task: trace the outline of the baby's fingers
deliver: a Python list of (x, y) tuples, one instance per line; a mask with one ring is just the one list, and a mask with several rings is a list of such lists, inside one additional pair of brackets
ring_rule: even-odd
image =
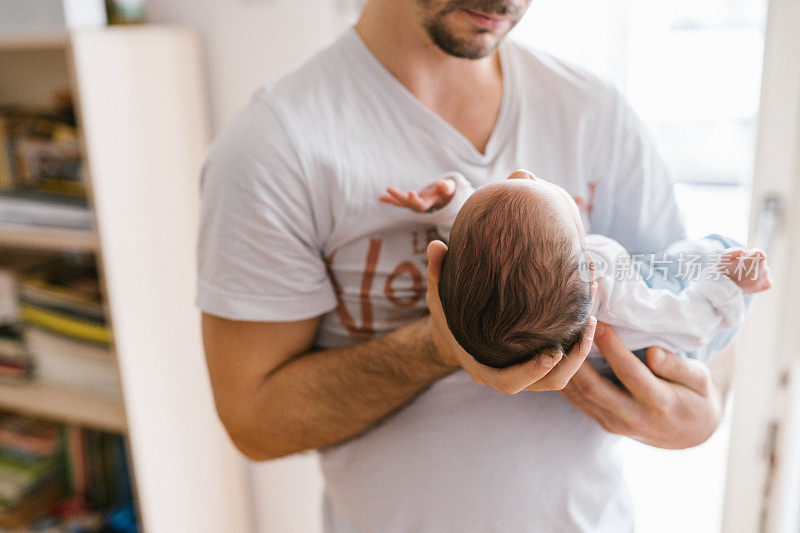
[(389, 187), (386, 191), (390, 195), (395, 198), (400, 202), (407, 203), (409, 198), (406, 194), (393, 187)]
[(407, 194), (400, 191), (392, 187), (387, 188), (387, 192), (397, 201), (399, 206), (409, 208), (416, 209), (416, 202), (412, 198), (412, 191)]
[(760, 274), (757, 288), (757, 292), (765, 291), (770, 289), (772, 287), (772, 283), (770, 275), (770, 271), (769, 267), (765, 261), (760, 267), (761, 274)]
[(455, 191), (456, 185), (455, 181), (452, 179), (442, 179), (437, 181), (435, 187), (438, 194), (444, 197), (449, 197), (453, 195)]
[(400, 207), (405, 207), (404, 204), (403, 204), (393, 197), (387, 195), (383, 195), (379, 197), (379, 201), (390, 204)]
[(409, 191), (408, 195), (410, 204), (413, 208), (419, 211), (424, 211), (430, 206), (426, 204), (425, 200), (415, 191)]

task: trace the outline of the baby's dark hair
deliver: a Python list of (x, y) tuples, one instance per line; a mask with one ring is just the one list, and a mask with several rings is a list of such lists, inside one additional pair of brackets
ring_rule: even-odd
[(573, 230), (554, 212), (550, 203), (533, 201), (516, 187), (500, 187), (477, 193), (467, 201), (454, 222), (439, 282), (439, 293), (449, 328), (458, 343), (480, 363), (498, 368), (514, 365), (546, 354), (551, 356), (559, 350), (565, 354), (579, 341), (590, 314), (590, 284), (580, 278), (579, 265), (581, 250)]

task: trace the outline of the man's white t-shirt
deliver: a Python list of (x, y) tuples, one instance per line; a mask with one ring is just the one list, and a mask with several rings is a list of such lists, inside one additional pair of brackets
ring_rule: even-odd
[[(444, 172), (459, 171), (476, 187), (505, 177), (514, 169), (525, 168), (566, 188), (581, 205), (587, 229), (616, 239), (631, 252), (657, 251), (685, 235), (668, 175), (641, 123), (618, 92), (594, 77), (550, 57), (507, 42), (499, 47), (504, 83), (502, 106), (494, 131), (483, 155), (453, 127), (425, 107), (381, 65), (352, 29), (289, 77), (261, 89), (216, 140), (204, 168), (202, 223), (199, 245), (198, 305), (204, 312), (232, 319), (287, 322), (322, 315), (315, 343), (320, 348), (347, 346), (386, 333), (426, 315), (425, 295), (426, 244), (435, 237), (435, 227), (422, 225), (408, 212), (377, 201), (387, 186), (419, 190)], [(583, 531), (620, 533), (632, 529), (633, 513), (615, 450), (616, 439), (553, 392), (524, 392), (511, 397), (475, 383), (461, 370), (435, 383), (410, 404), (355, 439), (319, 452), (325, 483), (325, 523), (329, 531)]]

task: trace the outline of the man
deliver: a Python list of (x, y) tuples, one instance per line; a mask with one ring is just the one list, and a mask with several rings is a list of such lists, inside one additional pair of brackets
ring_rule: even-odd
[(585, 223), (636, 251), (659, 250), (684, 234), (667, 174), (636, 117), (618, 93), (593, 77), (542, 54), (532, 54), (502, 39), (528, 8), (529, 0), (369, 0), (356, 27), (289, 77), (260, 91), (216, 141), (205, 168), (198, 304), (202, 310), (205, 347), (218, 411), (236, 446), (251, 459), (263, 460), (317, 448), (326, 482), (325, 524), (331, 531), (624, 531), (632, 529), (632, 511), (613, 447), (620, 433), (660, 447), (683, 448), (705, 441), (719, 423), (725, 374), (672, 354), (650, 348), (647, 367), (625, 348), (611, 329), (600, 325), (594, 339), (628, 391), (623, 392), (582, 363), (592, 342), (594, 320), (573, 352), (500, 370), (481, 366), (459, 347), (446, 327), (436, 288), (445, 247), (428, 228), (414, 224), (402, 210), (386, 209), (377, 199), (388, 185), (417, 190), (445, 171), (460, 171), (476, 186), (505, 177), (514, 168), (527, 168), (569, 190), (584, 208)]

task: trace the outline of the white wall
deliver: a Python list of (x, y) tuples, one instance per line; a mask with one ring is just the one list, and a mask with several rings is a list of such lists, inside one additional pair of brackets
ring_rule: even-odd
[[(336, 7), (345, 4), (339, 0), (176, 0), (147, 0), (148, 17), (151, 22), (178, 23), (188, 24), (200, 30), (206, 47), (206, 63), (212, 109), (212, 121), (217, 131), (247, 102), (255, 89), (262, 84), (282, 77), (334, 39), (346, 26), (353, 14), (340, 14)], [(250, 472), (258, 532), (290, 531), (300, 533), (319, 531), (322, 482), (315, 455), (304, 455), (266, 463), (251, 465)]]
[(197, 0), (147, 0), (148, 19), (152, 22), (179, 23), (191, 25), (201, 31), (205, 42), (213, 122), (217, 130), (248, 100), (254, 89), (266, 82), (278, 79), (291, 71), (336, 37), (346, 25), (348, 17), (339, 13), (337, 6), (342, 4), (341, 0)]

